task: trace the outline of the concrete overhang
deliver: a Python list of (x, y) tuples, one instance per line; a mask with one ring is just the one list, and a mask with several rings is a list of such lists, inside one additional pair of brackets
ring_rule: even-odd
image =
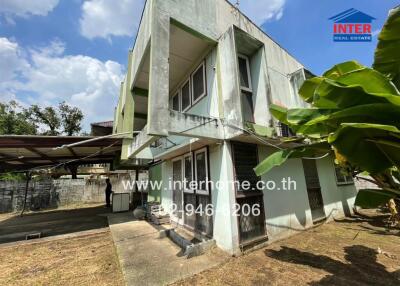
[(222, 143), (222, 140), (203, 139), (199, 138), (194, 138), (189, 141), (185, 143), (172, 147), (164, 152), (161, 153), (155, 156), (154, 155), (154, 160), (165, 160), (177, 157), (184, 154), (194, 150), (199, 149), (206, 146), (214, 144)]
[(234, 27), (235, 41), (236, 49), (237, 53), (245, 55), (251, 55), (253, 54), (264, 45), (263, 43), (248, 33), (242, 30), (236, 26), (232, 26)]

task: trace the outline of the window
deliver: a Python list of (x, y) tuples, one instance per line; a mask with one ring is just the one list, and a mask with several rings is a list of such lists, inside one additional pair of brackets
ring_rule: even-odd
[(183, 86), (181, 92), (181, 110), (184, 111), (188, 109), (190, 107), (191, 103), (190, 85), (190, 81), (188, 79), (187, 81)]
[[(253, 144), (244, 143), (238, 142), (232, 142), (233, 155), (233, 159), (235, 175), (235, 179), (239, 182), (237, 192), (252, 192), (257, 191), (257, 182), (259, 181), (259, 177), (255, 173), (253, 169), (258, 165), (258, 152), (257, 145)], [(245, 181), (249, 183), (249, 189), (244, 190), (239, 187), (245, 186), (241, 184)]]
[(207, 153), (205, 148), (202, 149), (195, 152), (195, 179), (197, 183), (197, 191), (195, 191), (199, 194), (207, 194), (208, 196), (208, 179), (207, 172), (208, 174), (207, 157)]
[(187, 111), (191, 107), (207, 94), (206, 87), (206, 79), (205, 62), (203, 61), (179, 89), (177, 93), (174, 95), (170, 104), (172, 105), (172, 110), (183, 112)]
[(199, 101), (202, 97), (206, 95), (206, 91), (205, 72), (205, 68), (204, 61), (194, 72), (191, 77), (192, 83), (192, 95), (193, 99), (192, 100), (193, 104)]
[(251, 82), (250, 71), (249, 65), (249, 61), (247, 57), (242, 55), (238, 55), (239, 74), (240, 84), (240, 88), (243, 90), (252, 92)]
[(290, 75), (290, 82), (293, 96), (299, 97), (299, 90), (302, 85), (304, 81), (305, 76), (304, 75), (304, 71), (305, 70), (301, 69), (295, 72)]
[(180, 111), (181, 110), (180, 105), (180, 99), (179, 92), (173, 97), (172, 102), (172, 109), (176, 111)]
[(350, 174), (346, 174), (345, 170), (341, 167), (335, 164), (334, 166), (335, 168), (335, 173), (337, 185), (341, 185), (352, 184), (354, 183), (353, 178)]
[(184, 175), (185, 183), (184, 190), (185, 192), (194, 193), (194, 189), (192, 189), (190, 184), (193, 179), (192, 174), (192, 157), (191, 153), (184, 157)]
[(242, 108), (244, 119), (245, 121), (254, 123), (255, 122), (254, 118), (254, 114), (253, 97), (251, 92), (243, 91), (242, 92)]
[(278, 122), (278, 128), (279, 130), (278, 135), (282, 137), (292, 137), (296, 135), (295, 132), (292, 131), (289, 126), (281, 122)]

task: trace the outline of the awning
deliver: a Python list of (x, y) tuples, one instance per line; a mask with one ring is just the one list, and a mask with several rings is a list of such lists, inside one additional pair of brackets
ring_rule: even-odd
[[(54, 166), (66, 164), (75, 164), (79, 165), (86, 164), (111, 163), (121, 150), (122, 138), (105, 137), (107, 138), (87, 136), (46, 136), (24, 135), (0, 135), (0, 172), (16, 170), (24, 170), (43, 166)], [(65, 146), (82, 141), (88, 141), (74, 146)]]

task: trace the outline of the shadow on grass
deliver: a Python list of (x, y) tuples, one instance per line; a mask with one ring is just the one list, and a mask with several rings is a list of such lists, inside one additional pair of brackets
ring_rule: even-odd
[(400, 285), (400, 271), (392, 272), (388, 272), (383, 264), (377, 263), (377, 252), (373, 249), (360, 245), (352, 245), (344, 248), (345, 252), (345, 262), (340, 261), (324, 255), (318, 255), (311, 253), (284, 246), (279, 250), (264, 250), (266, 256), (285, 262), (295, 264), (308, 266), (331, 273), (319, 281), (310, 283), (310, 285), (386, 285)]

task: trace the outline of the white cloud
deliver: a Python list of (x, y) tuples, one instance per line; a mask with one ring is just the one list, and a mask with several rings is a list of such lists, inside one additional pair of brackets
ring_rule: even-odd
[[(0, 72), (7, 71), (1, 78), (0, 87), (1, 100), (9, 100), (17, 95), (19, 100), (25, 104), (55, 105), (64, 100), (69, 104), (79, 107), (85, 115), (84, 124), (85, 129), (88, 130), (90, 122), (109, 120), (113, 118), (114, 107), (118, 99), (120, 82), (123, 77), (123, 66), (113, 61), (107, 61), (103, 62), (95, 58), (81, 55), (64, 55), (65, 44), (57, 40), (53, 41), (49, 46), (32, 49), (23, 49), (16, 43), (12, 42), (5, 38), (0, 38)], [(25, 97), (21, 98), (22, 93)], [(6, 58), (10, 59), (4, 62)]]
[[(262, 25), (265, 22), (269, 20), (279, 20), (283, 15), (283, 10), (286, 0), (256, 0), (258, 1), (250, 0), (242, 0), (238, 2), (240, 3), (239, 9), (247, 16), (258, 25)], [(235, 4), (237, 0), (230, 0), (231, 3)]]
[(85, 37), (92, 39), (97, 37), (110, 39), (110, 36), (131, 36), (135, 34), (139, 24), (145, 0), (88, 0), (83, 3), (82, 8), (82, 16), (80, 20), (80, 24), (81, 34)]
[(27, 0), (29, 1), (23, 0), (1, 0), (0, 7), (0, 13), (9, 16), (18, 16), (25, 17), (30, 15), (34, 15), (45, 16), (57, 6), (59, 0)]

